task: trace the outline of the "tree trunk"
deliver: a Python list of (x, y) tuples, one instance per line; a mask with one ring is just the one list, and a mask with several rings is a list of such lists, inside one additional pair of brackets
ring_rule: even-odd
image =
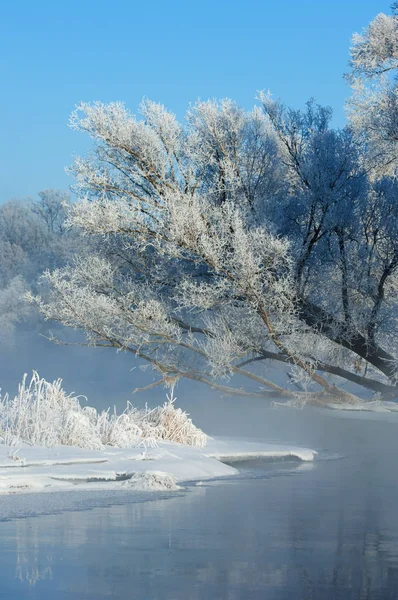
[(375, 343), (373, 343), (366, 338), (359, 332), (351, 328), (348, 330), (344, 323), (337, 320), (322, 308), (317, 306), (306, 300), (299, 301), (299, 317), (308, 325), (312, 327), (332, 341), (350, 350), (370, 363), (394, 383), (397, 374), (395, 365), (396, 359)]

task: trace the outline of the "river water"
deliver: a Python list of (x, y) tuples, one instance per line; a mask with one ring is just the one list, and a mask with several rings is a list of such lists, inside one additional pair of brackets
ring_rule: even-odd
[(108, 598), (146, 600), (249, 600), (280, 599), (307, 600), (396, 599), (398, 595), (398, 420), (395, 415), (343, 415), (321, 411), (270, 410), (258, 405), (252, 413), (234, 424), (225, 424), (225, 429), (242, 435), (309, 446), (319, 451), (319, 458), (313, 463), (256, 461), (239, 463), (240, 477), (191, 486), (183, 492), (167, 498), (138, 498), (128, 493), (112, 493), (87, 497), (77, 493), (16, 496), (0, 499), (0, 599), (75, 600)]

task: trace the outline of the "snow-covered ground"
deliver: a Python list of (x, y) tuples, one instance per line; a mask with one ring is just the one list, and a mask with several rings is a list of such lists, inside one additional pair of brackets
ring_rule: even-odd
[(358, 411), (387, 413), (391, 413), (398, 412), (398, 402), (380, 401), (366, 401), (359, 404), (347, 404), (337, 403), (339, 404), (331, 403), (327, 404), (326, 407), (333, 410), (348, 411)]
[(178, 489), (178, 484), (188, 481), (198, 481), (234, 475), (238, 473), (237, 469), (221, 461), (231, 463), (235, 460), (259, 457), (274, 459), (293, 458), (304, 461), (312, 461), (317, 453), (311, 449), (229, 439), (210, 439), (205, 449), (167, 442), (161, 442), (154, 448), (139, 447), (122, 449), (109, 447), (102, 450), (88, 450), (74, 447), (62, 446), (51, 448), (34, 447), (22, 444), (16, 447), (0, 445), (0, 493), (5, 494), (26, 492), (53, 491), (65, 489), (94, 490), (108, 489), (157, 490), (165, 490)]

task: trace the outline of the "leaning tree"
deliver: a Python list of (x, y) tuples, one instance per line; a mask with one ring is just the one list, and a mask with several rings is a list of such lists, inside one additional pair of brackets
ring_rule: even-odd
[[(205, 383), (227, 394), (290, 398), (299, 393), (294, 385), (300, 387), (308, 400), (357, 402), (359, 398), (341, 388), (347, 380), (390, 399), (397, 395), (398, 187), (393, 167), (395, 146), (392, 137), (386, 141), (378, 125), (377, 136), (366, 117), (341, 130), (330, 129), (331, 110), (309, 102), (303, 111), (290, 110), (261, 93), (258, 106), (248, 113), (229, 101), (196, 103), (189, 110), (182, 124), (161, 105), (144, 100), (139, 119), (129, 113), (122, 103), (79, 105), (71, 116), (71, 127), (93, 138), (93, 151), (85, 158), (77, 157), (70, 170), (76, 181), (75, 190), (80, 200), (71, 209), (67, 222), (91, 238), (90, 251), (82, 253), (70, 266), (44, 274), (52, 292), (50, 301), (33, 298), (47, 318), (84, 331), (87, 344), (123, 349), (150, 363), (165, 383), (183, 377)], [(353, 78), (369, 76), (365, 65), (394, 63), (391, 54), (398, 45), (396, 30), (390, 26), (393, 50), (385, 57), (371, 40), (373, 27), (353, 40)], [(284, 386), (271, 375), (270, 364), (281, 363), (293, 383)], [(356, 87), (353, 101), (358, 105), (365, 94)], [(389, 93), (397, 93), (393, 83)]]

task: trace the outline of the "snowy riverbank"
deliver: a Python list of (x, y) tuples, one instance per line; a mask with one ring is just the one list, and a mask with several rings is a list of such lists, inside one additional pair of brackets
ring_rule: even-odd
[(105, 448), (101, 450), (90, 450), (73, 447), (59, 446), (52, 448), (32, 447), (24, 444), (14, 447), (0, 445), (0, 493), (5, 494), (26, 492), (53, 491), (64, 489), (99, 490), (107, 489), (158, 490), (177, 489), (178, 484), (185, 481), (204, 480), (234, 475), (239, 472), (232, 466), (223, 462), (233, 463), (234, 460), (255, 457), (274, 459), (293, 458), (304, 461), (313, 461), (316, 452), (310, 449), (229, 439), (210, 439), (206, 448), (199, 448), (161, 441), (156, 448)]

